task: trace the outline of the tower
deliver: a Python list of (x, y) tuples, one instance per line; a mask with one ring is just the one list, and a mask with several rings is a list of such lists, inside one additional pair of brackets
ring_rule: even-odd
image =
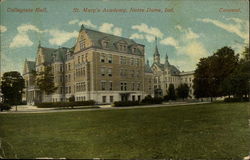
[(155, 49), (153, 57), (154, 57), (154, 63), (155, 63), (159, 64), (160, 62), (160, 56), (157, 45), (157, 37), (155, 37)]
[(168, 56), (166, 52), (165, 61), (165, 66), (169, 66), (170, 65), (168, 60)]

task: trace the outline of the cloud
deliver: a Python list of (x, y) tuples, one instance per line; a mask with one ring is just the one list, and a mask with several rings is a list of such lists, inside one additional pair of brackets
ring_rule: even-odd
[(234, 22), (234, 24), (231, 23), (229, 24), (224, 23), (220, 21), (208, 18), (203, 18), (205, 19), (197, 19), (197, 20), (205, 23), (209, 23), (213, 24), (218, 27), (227, 31), (233, 33), (237, 35), (244, 40), (244, 43), (249, 43), (249, 21), (245, 21), (238, 18), (226, 18), (226, 20), (229, 20)]
[(96, 29), (97, 27), (97, 26), (93, 24), (90, 20), (83, 20), (81, 21), (76, 19), (74, 20), (69, 21), (69, 24), (74, 24), (72, 25), (77, 24), (80, 26), (83, 25), (88, 27)]
[(160, 41), (161, 44), (172, 46), (176, 48), (180, 47), (179, 46), (179, 42), (172, 37), (168, 37)]
[(181, 31), (185, 30), (179, 25), (176, 25), (175, 28), (180, 31)]
[(2, 25), (0, 25), (0, 33), (6, 32), (7, 31), (7, 27)]
[(144, 33), (148, 35), (155, 36), (159, 38), (162, 38), (164, 34), (157, 28), (154, 27), (150, 27), (146, 24), (142, 23), (139, 25), (133, 25), (132, 28), (133, 29), (137, 30), (142, 33)]
[(114, 25), (110, 23), (104, 23), (99, 27), (99, 31), (111, 34), (118, 36), (121, 36), (122, 34), (122, 29), (118, 27), (114, 27)]
[(133, 39), (144, 39), (144, 35), (136, 33), (133, 34), (128, 38)]
[(179, 50), (179, 52), (181, 52), (189, 56), (189, 57), (193, 57), (194, 59), (198, 59), (202, 57), (204, 57), (208, 55), (208, 51), (207, 51), (202, 43), (197, 41), (193, 41), (186, 44), (186, 45)]
[(12, 48), (16, 48), (28, 46), (32, 46), (33, 44), (33, 43), (30, 39), (28, 35), (25, 33), (19, 33), (13, 38), (12, 42), (11, 42), (9, 47)]
[(78, 36), (78, 32), (77, 31), (69, 32), (58, 30), (49, 30), (49, 33), (52, 37), (53, 38), (49, 39), (49, 43), (53, 45), (61, 45), (68, 41), (69, 40), (73, 38), (76, 38)]
[(184, 36), (186, 37), (183, 37), (187, 40), (196, 39), (200, 37), (200, 36), (192, 31), (191, 28), (188, 28), (185, 32), (184, 30), (185, 34)]
[(37, 27), (33, 25), (29, 24), (23, 24), (17, 27), (18, 34), (17, 32), (17, 34), (12, 40), (9, 46), (11, 48), (17, 48), (21, 47), (32, 46), (33, 44), (33, 43), (30, 39), (27, 32), (29, 31), (33, 31), (39, 33), (47, 32), (41, 30)]

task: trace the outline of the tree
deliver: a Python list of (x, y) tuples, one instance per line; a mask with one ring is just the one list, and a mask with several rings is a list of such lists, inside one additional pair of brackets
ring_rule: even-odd
[(197, 65), (197, 69), (195, 70), (194, 79), (194, 93), (197, 98), (208, 97), (210, 97), (212, 102), (213, 97), (216, 97), (228, 95), (228, 92), (230, 89), (226, 87), (227, 85), (223, 84), (228, 77), (233, 73), (235, 69), (238, 64), (238, 55), (235, 55), (234, 50), (228, 47), (223, 47), (211, 56), (206, 58), (202, 58), (198, 64)]
[(177, 95), (178, 97), (183, 99), (183, 100), (188, 97), (189, 93), (189, 88), (187, 84), (185, 82), (184, 84), (180, 84), (176, 90), (177, 91)]
[(170, 84), (168, 90), (167, 95), (169, 100), (176, 100), (176, 98), (175, 89), (173, 84)]
[(37, 78), (36, 83), (39, 88), (42, 92), (44, 92), (48, 95), (52, 94), (53, 93), (57, 90), (57, 87), (55, 87), (53, 73), (52, 75), (51, 68), (52, 67), (45, 67), (45, 71), (41, 72), (37, 74)]
[(20, 73), (16, 71), (12, 71), (10, 72), (5, 72), (3, 75), (1, 83), (1, 90), (3, 95), (3, 99), (4, 103), (11, 104), (9, 105), (14, 105), (21, 104), (22, 100), (22, 96), (23, 90), (25, 86), (24, 80)]

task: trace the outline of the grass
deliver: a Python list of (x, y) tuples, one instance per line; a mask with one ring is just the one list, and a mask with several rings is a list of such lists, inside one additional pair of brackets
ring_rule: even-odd
[(70, 158), (124, 158), (128, 159), (137, 158), (160, 158), (223, 159), (241, 159), (249, 154), (250, 127), (248, 125), (248, 119), (250, 119), (250, 103), (216, 103), (210, 104), (183, 106), (121, 110), (89, 111), (50, 113), (20, 114), (0, 114), (0, 135), (6, 158), (14, 158), (14, 152), (20, 158), (52, 157), (57, 158), (63, 157)]

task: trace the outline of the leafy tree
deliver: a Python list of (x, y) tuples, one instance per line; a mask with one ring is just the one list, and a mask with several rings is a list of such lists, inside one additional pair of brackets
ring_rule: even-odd
[(223, 47), (211, 56), (206, 58), (202, 58), (198, 64), (197, 65), (197, 69), (195, 70), (194, 79), (194, 93), (197, 98), (208, 97), (212, 97), (210, 98), (216, 97), (228, 95), (229, 90), (228, 86), (230, 85), (225, 85), (225, 80), (233, 73), (235, 69), (238, 64), (238, 55), (235, 55), (234, 50), (228, 47)]
[(57, 87), (55, 87), (53, 73), (52, 75), (51, 68), (52, 67), (45, 67), (45, 71), (41, 72), (37, 74), (37, 78), (36, 83), (39, 88), (42, 92), (44, 92), (48, 95), (52, 94), (53, 93), (57, 90)]
[(5, 72), (3, 75), (1, 83), (1, 90), (3, 95), (3, 99), (4, 103), (11, 104), (9, 105), (14, 105), (21, 104), (22, 100), (22, 96), (23, 90), (25, 86), (24, 80), (20, 73), (16, 71), (12, 71), (10, 72)]
[(188, 97), (189, 93), (189, 88), (187, 84), (185, 82), (184, 84), (180, 84), (176, 90), (177, 91), (177, 95), (178, 97), (183, 99), (183, 100)]
[(170, 84), (168, 90), (167, 95), (169, 100), (176, 100), (176, 98), (175, 89), (173, 84)]

